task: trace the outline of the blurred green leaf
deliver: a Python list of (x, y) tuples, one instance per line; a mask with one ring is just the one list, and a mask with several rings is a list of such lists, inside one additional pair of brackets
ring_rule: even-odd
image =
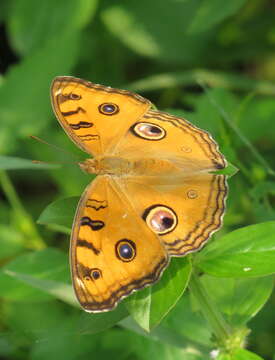
[(57, 34), (64, 33), (71, 33), (81, 29), (90, 21), (96, 10), (97, 0), (80, 0), (76, 2), (73, 0), (62, 0), (57, 3), (53, 0), (49, 0), (45, 2), (40, 3), (34, 0), (24, 1), (26, 0), (14, 0), (9, 12), (8, 23), (8, 27), (10, 38), (14, 47), (19, 53), (24, 54), (29, 53), (45, 46), (48, 39), (55, 38)]
[(187, 285), (191, 272), (191, 265), (188, 258), (182, 259), (173, 258), (171, 262), (158, 283), (152, 287), (149, 287), (142, 291), (137, 292), (128, 298), (126, 302), (127, 309), (140, 326), (147, 331), (149, 331), (160, 323), (160, 322), (176, 304), (182, 295)]
[[(275, 85), (272, 81), (259, 80), (251, 78), (241, 74), (222, 71), (217, 70), (213, 71), (206, 69), (192, 69), (192, 70), (181, 72), (167, 73), (163, 73), (151, 75), (132, 82), (124, 87), (134, 91), (140, 92), (161, 90), (175, 87), (195, 84), (201, 81), (212, 87), (216, 87), (226, 89), (248, 91), (253, 91), (260, 94), (273, 95), (275, 94)], [(274, 104), (271, 100), (266, 99), (262, 102), (267, 102)], [(249, 124), (244, 121), (244, 126)]]
[[(245, 105), (243, 110), (238, 119), (237, 124), (242, 132), (253, 142), (260, 139), (265, 139), (266, 147), (272, 147), (275, 140), (275, 126), (274, 122), (275, 110), (275, 105), (272, 97), (270, 98), (253, 97)], [(250, 125), (253, 124), (253, 126)]]
[(40, 224), (54, 225), (63, 226), (69, 229), (71, 229), (74, 216), (77, 206), (78, 200), (79, 202), (79, 197), (71, 197), (63, 199), (59, 199), (47, 206), (44, 210), (40, 215), (37, 221)]
[(260, 357), (254, 353), (251, 352), (245, 349), (238, 349), (231, 354), (233, 355), (226, 355), (222, 354), (216, 358), (218, 359), (216, 360), (265, 360), (261, 357)]
[(73, 292), (72, 285), (50, 280), (41, 279), (38, 277), (33, 276), (22, 273), (15, 272), (7, 269), (4, 273), (24, 283), (40, 290), (55, 297), (56, 298), (61, 300), (71, 305), (78, 307), (79, 305), (75, 297)]
[(250, 194), (253, 200), (253, 208), (254, 212), (257, 216), (257, 219), (259, 219), (259, 221), (272, 221), (275, 217), (275, 210), (272, 206), (272, 199), (275, 195), (275, 183), (270, 181), (262, 181), (255, 185), (255, 186), (252, 190), (251, 188)]
[[(0, 88), (0, 116), (2, 125), (4, 129), (0, 135), (0, 152), (7, 153), (16, 146), (16, 140), (21, 137), (25, 137), (31, 134), (36, 134), (41, 130), (46, 128), (48, 120), (52, 112), (50, 104), (49, 90), (52, 79), (57, 75), (68, 73), (76, 61), (79, 43), (80, 32), (72, 32), (64, 35), (60, 34), (47, 42), (43, 48), (33, 53), (31, 57), (27, 57), (18, 65), (14, 65), (6, 76), (4, 84)], [(66, 54), (66, 61), (64, 61), (64, 54)]]
[[(190, 300), (190, 292), (186, 291), (175, 306), (164, 319), (158, 327), (154, 329), (152, 334), (158, 336), (161, 341), (174, 342), (175, 345), (180, 346), (180, 343), (185, 346), (193, 347), (202, 350), (204, 353), (211, 343), (211, 331), (207, 323), (201, 315), (197, 308), (194, 307)], [(181, 326), (183, 322), (185, 326)]]
[(201, 280), (217, 306), (224, 315), (227, 322), (234, 327), (239, 328), (246, 323), (257, 314), (269, 298), (272, 292), (273, 286), (273, 281), (272, 277), (241, 279), (217, 278), (208, 275), (204, 275)]
[[(193, 341), (181, 334), (182, 326), (175, 329), (167, 326), (162, 323), (155, 328), (148, 332), (141, 328), (131, 317), (126, 317), (128, 318), (122, 320), (119, 324), (124, 328), (129, 330), (137, 335), (141, 335), (145, 338), (147, 338), (152, 341), (164, 344), (179, 348), (185, 351), (187, 356), (188, 353), (192, 354), (197, 354), (198, 356), (206, 351), (207, 347), (201, 346), (197, 341)], [(195, 331), (194, 328), (191, 330)]]
[(168, 2), (153, 0), (149, 2), (142, 1), (128, 0), (127, 2), (109, 5), (102, 12), (102, 18), (105, 25), (117, 38), (133, 51), (145, 56), (157, 58), (166, 61), (173, 61), (190, 63), (193, 61), (197, 63), (205, 51), (208, 37), (207, 31), (198, 35), (186, 34), (191, 22), (198, 10), (201, 2), (196, 0), (180, 1), (172, 0)]
[(223, 3), (222, 7), (220, 0), (202, 0), (200, 5), (188, 29), (188, 33), (197, 33), (202, 32), (214, 26), (229, 16), (234, 14), (245, 4), (246, 0), (234, 0), (227, 2)]
[(0, 231), (1, 235), (0, 240), (0, 246), (1, 250), (0, 255), (0, 259), (4, 259), (15, 255), (21, 252), (24, 248), (24, 239), (21, 233), (17, 230), (9, 226), (2, 224), (0, 224)]
[(44, 291), (36, 290), (32, 286), (25, 284), (14, 276), (6, 275), (9, 274), (23, 274), (26, 276), (32, 276), (40, 279), (44, 279), (53, 281), (68, 282), (69, 280), (69, 269), (67, 256), (59, 250), (52, 248), (48, 248), (44, 250), (22, 254), (1, 268), (0, 275), (0, 297), (7, 299), (24, 301), (37, 300), (44, 300), (51, 298)]
[(248, 226), (234, 231), (211, 243), (198, 254), (196, 258), (196, 262), (198, 267), (205, 272), (214, 276), (223, 277), (252, 277), (269, 275), (275, 272), (275, 253), (274, 249), (275, 239), (275, 222), (264, 222), (264, 223)]

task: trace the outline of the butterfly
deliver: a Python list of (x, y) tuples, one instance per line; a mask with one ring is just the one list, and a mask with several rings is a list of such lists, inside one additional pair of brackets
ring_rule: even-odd
[(97, 176), (87, 187), (79, 202), (72, 229), (70, 253), (72, 280), (76, 296), (83, 309), (89, 312), (102, 312), (114, 309), (119, 301), (133, 292), (157, 281), (167, 266), (172, 256), (182, 256), (201, 249), (212, 234), (220, 228), (224, 212), (227, 189), (226, 176), (214, 172), (226, 167), (226, 161), (209, 133), (200, 129), (184, 119), (153, 109), (150, 101), (135, 93), (92, 83), (84, 80), (68, 76), (54, 78), (51, 89), (51, 98), (54, 111), (58, 120), (67, 134), (76, 145), (93, 157), (79, 163), (81, 169)]

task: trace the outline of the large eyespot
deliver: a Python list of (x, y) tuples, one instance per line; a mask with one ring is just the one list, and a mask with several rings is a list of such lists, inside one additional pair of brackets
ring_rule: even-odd
[(134, 242), (128, 239), (123, 239), (119, 241), (118, 241), (115, 249), (117, 257), (121, 260), (125, 262), (129, 262), (133, 260), (135, 258), (136, 254), (136, 246)]
[(160, 235), (164, 235), (174, 230), (177, 225), (178, 221), (176, 213), (169, 207), (165, 206), (165, 205), (158, 204), (156, 205), (151, 206), (145, 210), (142, 216), (142, 217), (146, 222), (150, 229), (154, 232)]
[(94, 280), (96, 280), (100, 278), (102, 276), (101, 271), (101, 270), (97, 268), (92, 268), (94, 269), (91, 269), (90, 273), (90, 277)]
[(163, 139), (166, 135), (166, 132), (163, 128), (158, 125), (151, 123), (144, 122), (141, 122), (134, 124), (130, 129), (133, 134), (141, 138), (148, 140), (159, 140)]
[(98, 108), (99, 112), (105, 115), (113, 115), (118, 113), (119, 111), (119, 106), (113, 103), (104, 103), (98, 106)]

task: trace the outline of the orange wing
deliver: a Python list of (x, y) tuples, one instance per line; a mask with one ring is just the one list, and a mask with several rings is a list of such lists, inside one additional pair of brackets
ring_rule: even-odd
[(142, 156), (148, 158), (168, 160), (180, 168), (184, 173), (205, 170), (215, 170), (224, 168), (227, 165), (225, 159), (219, 151), (218, 146), (209, 133), (195, 126), (186, 120), (160, 111), (148, 110), (138, 122), (133, 119), (132, 124), (129, 124), (129, 130), (121, 139), (117, 145), (114, 154), (118, 156), (125, 156), (129, 158)]
[(121, 137), (129, 128), (129, 122), (135, 122), (147, 112), (151, 105), (149, 101), (138, 95), (124, 90), (120, 90), (96, 84), (76, 78), (67, 76), (56, 77), (52, 83), (51, 92), (52, 105), (55, 113), (60, 123), (70, 138), (83, 150), (93, 155), (106, 154), (111, 154), (113, 148)]
[(140, 218), (142, 218), (150, 230), (157, 234), (161, 243), (163, 243), (169, 255), (174, 256), (182, 256), (188, 253), (200, 249), (212, 234), (219, 229), (222, 223), (222, 219), (225, 209), (225, 203), (227, 192), (226, 176), (222, 175), (217, 175), (205, 173), (189, 176), (183, 176), (180, 182), (174, 183), (173, 178), (166, 178), (166, 183), (160, 183), (158, 179), (150, 179), (150, 184), (147, 177), (139, 177), (126, 180), (122, 178), (117, 181), (121, 188), (121, 192), (125, 193)]
[(76, 295), (80, 303), (85, 310), (91, 312), (108, 311), (115, 307), (118, 301), (132, 292), (158, 280), (162, 272), (168, 263), (168, 257), (164, 247), (155, 234), (151, 232), (141, 218), (139, 218), (111, 178), (99, 175), (87, 188), (80, 201), (75, 218), (71, 240), (71, 259), (72, 277)]

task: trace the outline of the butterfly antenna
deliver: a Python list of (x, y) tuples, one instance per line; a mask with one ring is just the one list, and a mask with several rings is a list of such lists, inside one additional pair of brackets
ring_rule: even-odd
[[(74, 158), (77, 159), (77, 155), (76, 157), (73, 153), (68, 152), (61, 148), (53, 144), (49, 143), (46, 141), (36, 136), (30, 135), (29, 137), (33, 139), (49, 146), (54, 148), (59, 151), (65, 153), (63, 154), (69, 155), (69, 156)], [(38, 162), (43, 163), (43, 162), (37, 160), (33, 160), (34, 162)]]
[(44, 161), (36, 160), (32, 160), (32, 163), (37, 164), (55, 165), (72, 164), (76, 164), (78, 165), (80, 161), (74, 161), (62, 162), (56, 161), (58, 162), (50, 161), (52, 162)]

